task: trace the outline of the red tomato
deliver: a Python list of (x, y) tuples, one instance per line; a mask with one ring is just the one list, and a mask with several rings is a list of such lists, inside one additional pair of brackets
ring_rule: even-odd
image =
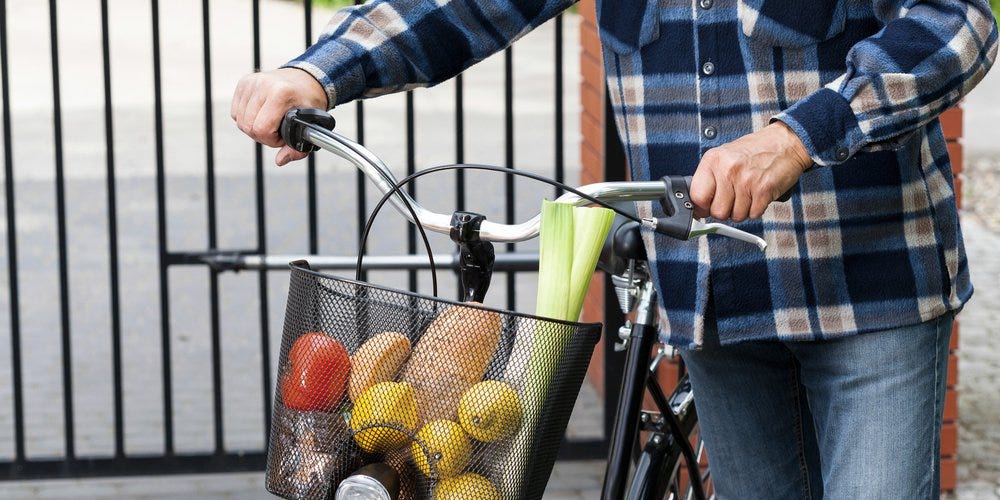
[(302, 335), (295, 341), (288, 355), (289, 367), (281, 378), (281, 394), (285, 405), (290, 408), (303, 411), (333, 410), (343, 397), (350, 370), (350, 357), (343, 345), (332, 337), (320, 332), (310, 332)]

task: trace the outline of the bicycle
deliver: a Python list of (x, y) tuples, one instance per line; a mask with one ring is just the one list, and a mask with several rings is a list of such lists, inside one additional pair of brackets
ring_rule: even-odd
[[(683, 369), (675, 389), (666, 396), (655, 377), (656, 369), (663, 360), (678, 354), (663, 343), (651, 354), (657, 343), (656, 290), (651, 279), (640, 227), (683, 240), (713, 233), (745, 241), (763, 249), (767, 244), (760, 238), (720, 223), (705, 223), (694, 218), (688, 191), (690, 178), (668, 177), (658, 181), (597, 183), (569, 189), (558, 201), (577, 205), (610, 203), (618, 213), (601, 256), (601, 268), (611, 276), (623, 312), (635, 315), (619, 328), (617, 350), (624, 350), (626, 357), (621, 396), (616, 411), (601, 498), (607, 499), (711, 498), (711, 477), (704, 461), (704, 446), (699, 437), (694, 395)], [(511, 225), (494, 223), (477, 214), (461, 212), (450, 215), (435, 213), (422, 207), (401, 188), (415, 177), (458, 166), (434, 167), (397, 181), (385, 163), (368, 149), (333, 131), (334, 119), (320, 110), (290, 110), (279, 131), (286, 143), (303, 152), (322, 149), (342, 157), (364, 172), (384, 195), (368, 223), (387, 202), (418, 227), (426, 244), (424, 229), (449, 235), (459, 246), (458, 264), (462, 294), (466, 301), (481, 302), (488, 288), (494, 260), (492, 242), (520, 242), (539, 235), (540, 214), (524, 223)], [(400, 488), (392, 468), (368, 466), (337, 484), (337, 498), (393, 498), (390, 492)], [(659, 218), (639, 218), (614, 203), (658, 200), (666, 215)], [(648, 392), (658, 411), (643, 410), (643, 394)], [(508, 171), (494, 166), (463, 166), (478, 169)], [(647, 433), (644, 442), (640, 441), (641, 432)], [(535, 179), (533, 174), (518, 173)]]

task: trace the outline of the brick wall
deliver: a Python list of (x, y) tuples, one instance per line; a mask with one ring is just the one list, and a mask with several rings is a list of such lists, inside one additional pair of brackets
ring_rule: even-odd
[[(941, 468), (941, 486), (943, 491), (951, 491), (955, 489), (957, 481), (957, 455), (958, 399), (957, 384), (959, 368), (959, 362), (957, 354), (959, 331), (959, 326), (956, 320), (951, 340), (948, 372), (947, 377), (947, 389), (941, 440), (942, 463)], [(960, 139), (963, 133), (963, 116), (961, 108), (956, 107), (946, 112), (940, 117), (948, 143), (948, 149), (954, 172), (958, 207), (962, 206), (962, 190), (964, 179), (963, 168), (964, 164), (963, 149)]]
[[(605, 126), (609, 124), (605, 117), (604, 75), (599, 40), (596, 25), (595, 0), (581, 0), (578, 7), (581, 15), (580, 32), (581, 47), (580, 64), (582, 77), (580, 94), (582, 108), (580, 153), (582, 166), (581, 183), (589, 183), (603, 181), (606, 163)], [(941, 438), (942, 456), (941, 486), (944, 491), (952, 490), (956, 487), (957, 453), (957, 428), (958, 412), (957, 397), (958, 359), (956, 354), (958, 345), (958, 323), (952, 338), (943, 428)], [(963, 164), (962, 146), (959, 140), (962, 135), (962, 110), (957, 108), (947, 111), (941, 118), (948, 141), (948, 147), (956, 176), (956, 189), (959, 194), (958, 202), (961, 207), (962, 168)], [(586, 298), (583, 315), (584, 321), (603, 321), (604, 301), (604, 277), (598, 274), (594, 280)], [(604, 352), (603, 343), (599, 343), (591, 362), (588, 378), (601, 394), (604, 389)], [(676, 379), (676, 365), (663, 363), (658, 374), (665, 389), (673, 386), (667, 382)], [(614, 332), (618, 325), (611, 325), (610, 331)]]

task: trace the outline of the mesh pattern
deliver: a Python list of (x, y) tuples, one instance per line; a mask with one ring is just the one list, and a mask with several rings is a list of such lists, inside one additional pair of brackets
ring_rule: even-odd
[(267, 464), (267, 490), (288, 499), (332, 499), (339, 483), (365, 464), (387, 463), (399, 474), (401, 499), (530, 499), (541, 498), (602, 325), (567, 323), (420, 296), (320, 274), (293, 265), (280, 356)]

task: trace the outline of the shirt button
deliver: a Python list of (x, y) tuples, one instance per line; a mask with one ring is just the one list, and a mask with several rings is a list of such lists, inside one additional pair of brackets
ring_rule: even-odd
[(849, 156), (849, 152), (847, 148), (843, 147), (838, 147), (835, 152), (836, 158), (839, 161), (843, 161), (847, 160)]
[(717, 129), (713, 126), (708, 126), (703, 129), (703, 134), (705, 138), (710, 139), (714, 139), (717, 135)]
[(714, 1), (712, 0), (699, 0), (699, 4), (701, 8), (706, 10), (710, 9), (713, 5)]
[(708, 75), (712, 75), (715, 71), (715, 67), (714, 63), (710, 62), (705, 62), (702, 67), (702, 70), (703, 74)]

